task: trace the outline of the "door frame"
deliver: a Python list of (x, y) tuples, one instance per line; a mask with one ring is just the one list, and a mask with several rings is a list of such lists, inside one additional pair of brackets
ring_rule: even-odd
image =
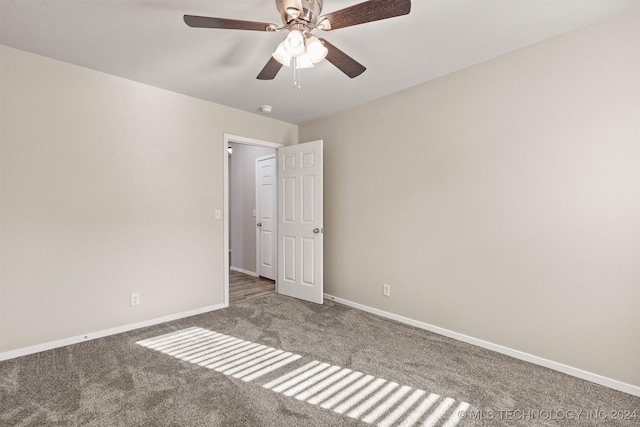
[[(285, 145), (283, 144), (225, 133), (224, 135), (222, 148), (223, 152), (223, 184), (224, 188), (223, 195), (223, 237), (224, 247), (223, 251), (224, 257), (224, 280), (223, 307), (229, 307), (229, 271), (230, 267), (229, 260), (229, 240), (230, 236), (229, 223), (229, 160), (228, 147), (230, 143), (272, 148), (276, 150)], [(275, 268), (277, 269), (277, 252), (274, 259), (276, 261)], [(277, 271), (276, 272), (276, 293), (277, 291)], [(277, 165), (277, 157), (276, 159), (276, 167)]]
[[(278, 220), (277, 215), (277, 176), (274, 176), (273, 211), (274, 215), (273, 222), (273, 234), (274, 238), (271, 249), (272, 253), (274, 281), (277, 281), (277, 224)], [(260, 195), (260, 189), (258, 173), (258, 165), (260, 161), (273, 159), (275, 167), (273, 173), (277, 172), (277, 151), (273, 153), (265, 156), (256, 157), (255, 161), (256, 181), (255, 185), (256, 197), (256, 222), (260, 219), (261, 208), (259, 203)], [(262, 256), (262, 228), (256, 226), (256, 272), (259, 278), (261, 275), (260, 267)]]

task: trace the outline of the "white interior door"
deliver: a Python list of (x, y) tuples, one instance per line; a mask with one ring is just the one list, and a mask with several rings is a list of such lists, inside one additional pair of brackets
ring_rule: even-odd
[(257, 275), (275, 280), (275, 265), (274, 265), (276, 241), (275, 229), (276, 225), (275, 207), (276, 169), (276, 159), (275, 154), (256, 158), (256, 237), (257, 245), (256, 249), (257, 259)]
[(279, 293), (316, 303), (322, 304), (323, 298), (323, 140), (279, 148), (277, 152), (278, 158), (278, 259), (277, 279)]

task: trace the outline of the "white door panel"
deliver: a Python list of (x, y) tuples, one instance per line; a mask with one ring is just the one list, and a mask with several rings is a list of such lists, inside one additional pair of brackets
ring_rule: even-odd
[(275, 209), (276, 171), (276, 159), (274, 154), (267, 156), (256, 158), (256, 195), (257, 247), (257, 275), (274, 280), (276, 278), (274, 261), (276, 240), (275, 231), (276, 226)]
[(323, 243), (322, 202), (323, 195), (322, 180), (322, 140), (313, 142), (278, 148), (279, 169), (278, 174), (279, 187), (278, 196), (278, 289), (279, 293), (317, 303), (323, 303)]

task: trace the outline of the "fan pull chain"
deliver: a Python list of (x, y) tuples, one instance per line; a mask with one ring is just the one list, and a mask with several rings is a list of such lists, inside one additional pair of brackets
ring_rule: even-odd
[(298, 67), (298, 57), (295, 57), (293, 66), (294, 78), (293, 84), (297, 89), (301, 91), (301, 68)]

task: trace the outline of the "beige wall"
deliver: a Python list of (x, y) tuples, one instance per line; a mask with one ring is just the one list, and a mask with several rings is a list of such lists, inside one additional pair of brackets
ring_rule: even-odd
[[(639, 228), (640, 160), (639, 15), (633, 14), (558, 37), (350, 110), (301, 125), (300, 140), (325, 139), (325, 289), (329, 294), (391, 312), (640, 387), (640, 232)], [(381, 296), (382, 283), (391, 284), (391, 298)]]
[(231, 266), (245, 271), (257, 273), (256, 258), (256, 218), (253, 213), (256, 208), (256, 189), (255, 158), (275, 153), (275, 148), (261, 147), (235, 143), (230, 144), (233, 148), (233, 153), (230, 157), (229, 164), (229, 188), (230, 232)]
[[(288, 144), (297, 142), (297, 126), (284, 123), (5, 47), (1, 47), (1, 163), (0, 352), (7, 351), (218, 304), (223, 302), (223, 222), (214, 220), (214, 209), (223, 209), (223, 161), (226, 150), (222, 136), (227, 133)], [(141, 292), (141, 306), (129, 307), (129, 293)]]

